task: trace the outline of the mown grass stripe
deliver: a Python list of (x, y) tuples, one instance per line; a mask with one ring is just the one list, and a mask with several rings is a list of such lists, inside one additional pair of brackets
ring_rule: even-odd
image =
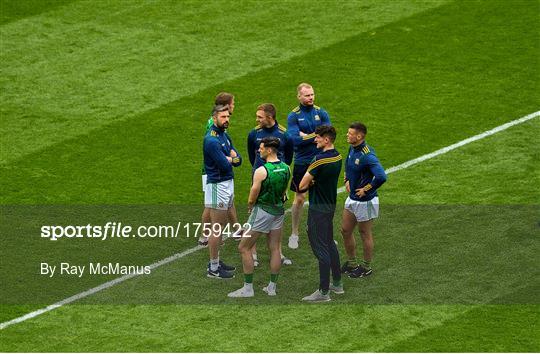
[[(125, 2), (76, 2), (50, 12), (4, 25), (0, 28), (1, 94), (0, 100), (3, 123), (0, 130), (3, 136), (0, 161), (4, 163), (13, 161), (35, 151), (117, 121), (126, 119), (213, 86), (272, 66), (407, 16), (441, 5), (443, 1), (384, 3), (372, 0), (361, 3), (312, 3), (306, 7), (304, 2), (243, 2), (219, 3), (223, 8), (234, 7), (235, 17), (226, 12), (216, 12), (214, 2), (157, 2), (140, 0)], [(310, 25), (313, 17), (319, 18), (317, 26)], [(254, 18), (265, 18), (269, 21), (253, 21)], [(344, 10), (349, 14), (345, 17), (341, 16)], [(324, 10), (325, 16), (316, 16)]]

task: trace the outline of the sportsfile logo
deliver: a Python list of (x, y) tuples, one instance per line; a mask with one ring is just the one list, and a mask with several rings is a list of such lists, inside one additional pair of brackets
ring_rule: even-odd
[(201, 236), (209, 237), (213, 236), (218, 237), (222, 235), (229, 237), (249, 237), (249, 232), (251, 229), (251, 225), (247, 223), (243, 225), (236, 223), (232, 225), (226, 224), (223, 228), (221, 224), (203, 223), (187, 223), (179, 222), (175, 225), (152, 225), (148, 226), (144, 225), (139, 226), (134, 230), (133, 226), (124, 224), (121, 222), (108, 222), (103, 225), (94, 225), (90, 224), (84, 225), (42, 225), (40, 237), (56, 241), (62, 238), (72, 239), (77, 238), (87, 238), (103, 240), (111, 238), (158, 238), (197, 237)]

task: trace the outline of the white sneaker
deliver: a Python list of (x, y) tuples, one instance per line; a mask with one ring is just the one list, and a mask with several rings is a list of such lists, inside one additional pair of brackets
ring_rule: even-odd
[(254, 259), (254, 267), (258, 267), (259, 265), (259, 261), (256, 259)]
[(314, 303), (323, 302), (327, 302), (331, 300), (329, 294), (324, 295), (318, 288), (314, 293), (310, 295), (303, 298), (302, 297), (302, 301), (312, 302)]
[(343, 284), (342, 284), (339, 286), (335, 286), (332, 284), (330, 284), (329, 289), (331, 291), (332, 291), (337, 294), (342, 294), (346, 293), (344, 291)]
[(248, 288), (244, 286), (244, 287), (241, 288), (228, 294), (228, 297), (234, 298), (249, 297), (253, 297), (254, 295), (254, 291), (252, 287), (250, 288)]
[(272, 287), (269, 285), (265, 287), (264, 286), (262, 290), (270, 296), (275, 296), (277, 295), (276, 291), (276, 287), (274, 286)]
[(298, 235), (292, 235), (289, 237), (288, 246), (288, 247), (292, 249), (296, 249), (300, 246), (299, 245), (298, 243), (299, 239)]

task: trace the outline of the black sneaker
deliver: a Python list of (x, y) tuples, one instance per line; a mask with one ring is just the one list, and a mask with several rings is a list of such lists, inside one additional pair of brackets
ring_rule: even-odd
[(203, 247), (207, 247), (208, 245), (208, 238), (203, 238), (205, 239), (199, 238), (198, 241), (198, 245)]
[(356, 268), (348, 265), (350, 264), (347, 262), (345, 262), (341, 269), (341, 273), (346, 274), (348, 274)]
[(372, 269), (367, 269), (364, 267), (360, 265), (359, 266), (355, 268), (348, 273), (348, 276), (351, 278), (355, 278), (366, 277), (372, 274)]
[(210, 269), (207, 270), (207, 277), (211, 278), (228, 279), (234, 278), (234, 273), (227, 271), (221, 267), (217, 267), (219, 268), (215, 271), (213, 271)]
[(221, 259), (219, 262), (219, 267), (225, 269), (223, 270), (231, 272), (236, 270), (236, 267), (229, 265), (225, 264)]

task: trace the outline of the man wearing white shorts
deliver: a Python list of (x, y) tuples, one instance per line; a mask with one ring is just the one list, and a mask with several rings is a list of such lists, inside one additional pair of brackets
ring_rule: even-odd
[(233, 179), (215, 183), (207, 183), (205, 187), (205, 208), (211, 209), (215, 209), (228, 211), (234, 204), (234, 182)]
[(244, 274), (244, 285), (239, 289), (228, 294), (229, 297), (254, 297), (253, 281), (254, 261), (252, 255), (252, 249), (260, 235), (267, 235), (267, 242), (270, 253), (270, 283), (262, 289), (270, 296), (276, 295), (276, 286), (281, 265), (281, 246), (282, 228), (284, 220), (284, 203), (286, 199), (286, 193), (291, 174), (288, 165), (278, 159), (277, 155), (280, 144), (280, 140), (276, 137), (266, 137), (261, 140), (259, 151), (261, 157), (266, 163), (256, 169), (253, 176), (253, 181), (248, 200), (248, 210), (250, 214), (248, 221), (251, 229), (245, 231), (238, 248), (241, 254)]
[[(235, 104), (234, 99), (234, 95), (230, 93), (226, 92), (220, 92), (215, 98), (215, 105), (228, 105), (230, 115), (232, 115), (234, 111)], [(228, 220), (231, 226), (238, 223), (238, 220), (235, 205), (234, 207), (234, 203), (228, 211)], [(207, 174), (203, 161), (202, 172), (202, 190), (204, 194), (206, 192), (207, 178)], [(211, 222), (210, 217), (210, 209), (205, 207), (202, 214), (202, 224), (209, 223)], [(209, 132), (214, 124), (212, 115), (208, 120), (206, 124), (205, 131), (205, 135)], [(198, 240), (198, 244), (205, 247), (208, 243), (208, 237), (201, 235)], [(231, 151), (231, 156), (234, 156), (234, 151)]]
[(212, 113), (213, 125), (204, 138), (203, 147), (204, 164), (207, 177), (205, 192), (205, 206), (209, 211), (212, 233), (208, 240), (208, 245), (210, 260), (207, 269), (207, 277), (225, 279), (234, 277), (235, 268), (224, 263), (219, 257), (219, 247), (222, 237), (222, 233), (228, 221), (228, 213), (234, 204), (234, 177), (233, 168), (241, 165), (241, 157), (233, 146), (232, 141), (226, 132), (229, 125), (229, 118), (230, 114), (228, 105), (215, 105)]
[[(379, 202), (377, 190), (387, 179), (386, 174), (373, 149), (365, 143), (365, 137), (367, 133), (367, 128), (363, 123), (355, 122), (350, 125), (347, 134), (347, 141), (350, 145), (345, 170), (345, 187), (349, 195), (345, 202), (342, 221), (342, 234), (348, 259), (342, 267), (342, 273), (346, 273), (352, 278), (368, 277), (373, 271), (371, 265), (373, 254), (374, 244), (372, 230), (373, 220), (379, 216)], [(353, 234), (354, 229), (358, 224), (363, 248), (363, 261), (359, 263), (356, 256), (356, 241)]]

